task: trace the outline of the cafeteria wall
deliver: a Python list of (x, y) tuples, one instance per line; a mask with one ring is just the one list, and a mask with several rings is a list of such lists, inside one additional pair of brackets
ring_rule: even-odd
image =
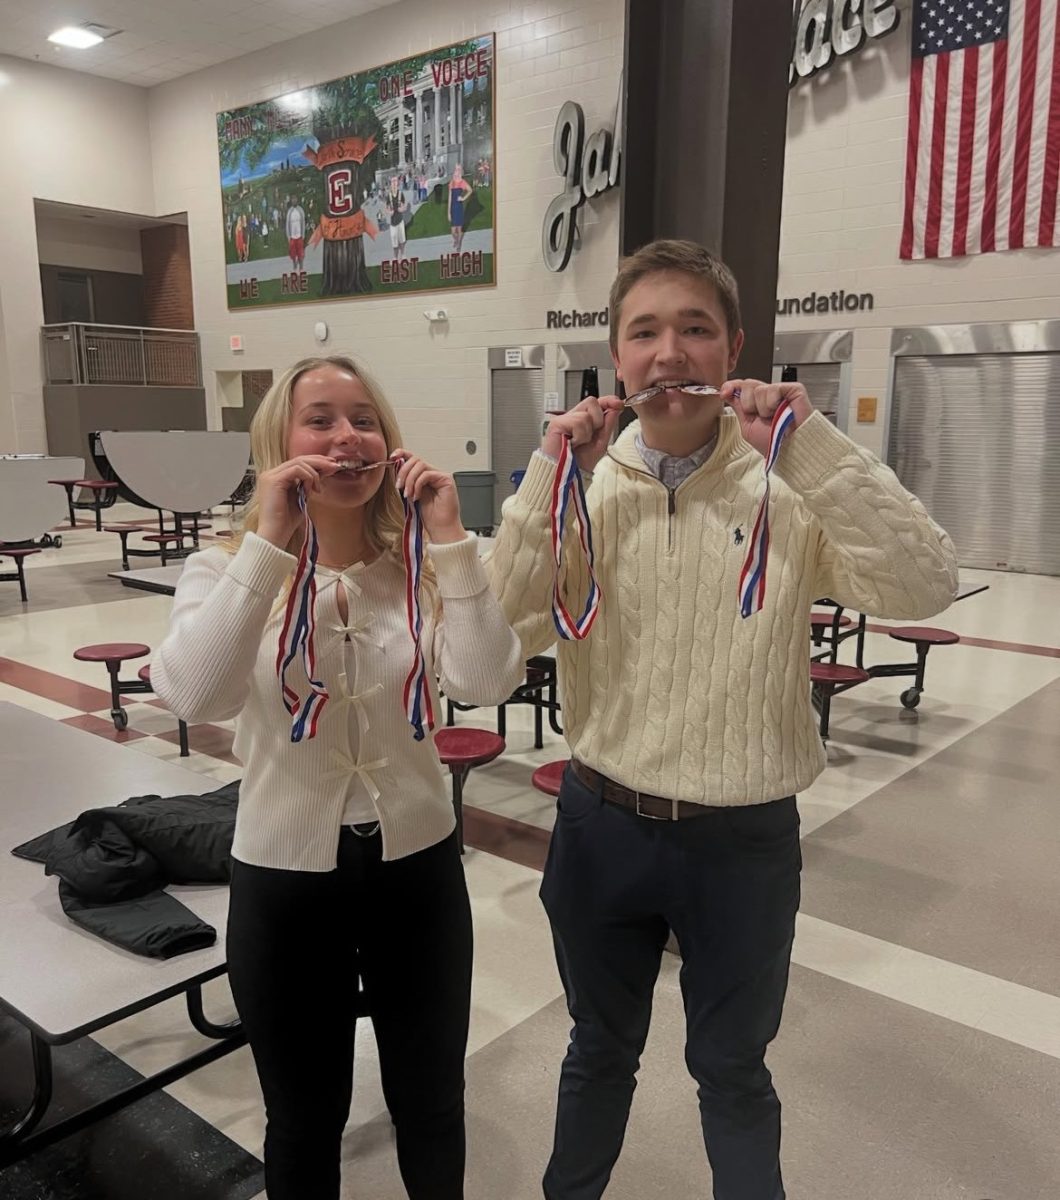
[(142, 88), (0, 55), (0, 127), (4, 128), (5, 142), (0, 189), (4, 204), (4, 220), (0, 222), (0, 312), (4, 321), (0, 357), (0, 452), (41, 452), (47, 449), (44, 415), (39, 330), (43, 317), (33, 198), (139, 213), (155, 213), (146, 91)]
[[(582, 245), (564, 274), (548, 272), (541, 258), (541, 224), (547, 204), (562, 188), (553, 164), (553, 132), (559, 107), (570, 98), (585, 107), (587, 132), (612, 125), (623, 59), (623, 0), (579, 0), (512, 5), (499, 0), (468, 0), (458, 5), (440, 5), (428, 0), (406, 0), (343, 23), (155, 87), (149, 98), (156, 207), (188, 214), (196, 325), (201, 337), (212, 427), (221, 428), (217, 371), (281, 369), (304, 355), (348, 351), (366, 361), (397, 408), (408, 442), (447, 469), (483, 469), (489, 466), (488, 347), (542, 342), (548, 308), (598, 309), (604, 307), (618, 252), (618, 195), (612, 191), (582, 209)], [(226, 300), (224, 246), (214, 114), (475, 35), (496, 32), (495, 169), (498, 283), (495, 287), (228, 312)], [(443, 304), (449, 323), (433, 328), (423, 311)], [(315, 342), (314, 323), (324, 320), (331, 330), (325, 348)], [(243, 352), (230, 352), (229, 336), (242, 336)]]
[[(543, 0), (529, 4), (474, 0), (455, 6), (408, 0), (149, 90), (11, 58), (0, 58), (0, 113), (10, 138), (4, 169), (7, 220), (0, 225), (0, 311), (5, 317), (0, 355), (0, 452), (46, 450), (39, 337), (42, 313), (32, 198), (155, 215), (187, 210), (196, 324), (201, 337), (211, 427), (221, 428), (217, 371), (280, 369), (302, 355), (321, 352), (312, 328), (321, 319), (331, 327), (325, 350), (358, 354), (378, 375), (417, 445), (449, 469), (486, 467), (489, 454), (487, 347), (542, 341), (547, 308), (603, 308), (618, 254), (618, 195), (602, 195), (581, 211), (582, 244), (567, 271), (558, 276), (544, 268), (540, 250), (542, 214), (561, 184), (553, 165), (552, 144), (556, 113), (567, 98), (583, 104), (588, 130), (612, 126), (622, 64), (623, 0)], [(498, 285), (491, 288), (228, 312), (215, 126), (216, 111), (263, 99), (477, 34), (496, 32), (496, 181)], [(444, 329), (430, 327), (422, 311), (443, 303), (451, 318)], [(243, 353), (229, 351), (229, 335), (242, 334)]]

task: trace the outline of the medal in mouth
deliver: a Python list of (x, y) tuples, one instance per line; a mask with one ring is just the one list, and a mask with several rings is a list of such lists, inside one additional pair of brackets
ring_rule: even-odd
[(401, 465), (395, 460), (388, 459), (372, 463), (365, 463), (354, 460), (341, 460), (336, 463), (338, 471), (353, 474), (367, 472), (378, 468), (395, 467)]
[(633, 407), (643, 403), (666, 391), (676, 390), (694, 395), (716, 395), (720, 393), (720, 389), (708, 384), (702, 384), (689, 380), (674, 380), (661, 382), (627, 397), (623, 402), (624, 407)]

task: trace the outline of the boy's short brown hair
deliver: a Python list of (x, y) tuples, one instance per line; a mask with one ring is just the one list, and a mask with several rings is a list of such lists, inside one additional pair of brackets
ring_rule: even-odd
[(659, 271), (674, 270), (689, 274), (712, 285), (722, 306), (730, 339), (734, 339), (741, 326), (738, 287), (735, 277), (725, 263), (701, 245), (687, 240), (661, 239), (649, 243), (621, 261), (609, 295), (609, 339), (612, 351), (616, 350), (622, 303), (632, 287), (647, 275)]

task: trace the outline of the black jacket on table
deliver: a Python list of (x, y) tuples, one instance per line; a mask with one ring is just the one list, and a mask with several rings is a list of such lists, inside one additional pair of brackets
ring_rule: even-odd
[(46, 874), (59, 876), (59, 898), (67, 916), (87, 931), (137, 954), (164, 959), (214, 944), (217, 931), (163, 890), (170, 884), (213, 884), (228, 883), (239, 786), (237, 781), (202, 795), (134, 797), (117, 806), (88, 810), (71, 823), (37, 837), (11, 851), (17, 856), (45, 864)]

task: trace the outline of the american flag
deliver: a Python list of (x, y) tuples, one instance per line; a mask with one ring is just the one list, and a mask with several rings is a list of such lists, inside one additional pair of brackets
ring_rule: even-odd
[(904, 217), (900, 256), (904, 259), (941, 258), (1058, 244), (1057, 194), (1060, 171), (1060, 51), (1057, 0), (914, 0)]

